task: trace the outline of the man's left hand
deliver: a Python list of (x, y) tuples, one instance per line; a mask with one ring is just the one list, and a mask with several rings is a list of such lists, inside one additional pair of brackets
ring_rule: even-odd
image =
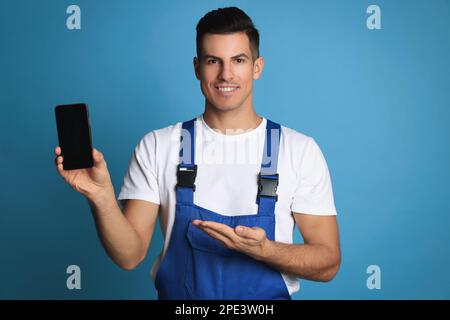
[(230, 249), (236, 250), (248, 255), (257, 260), (264, 260), (270, 249), (271, 242), (267, 237), (264, 229), (257, 227), (236, 226), (234, 229), (224, 224), (211, 221), (196, 220), (191, 221), (194, 225), (222, 243), (226, 247)]

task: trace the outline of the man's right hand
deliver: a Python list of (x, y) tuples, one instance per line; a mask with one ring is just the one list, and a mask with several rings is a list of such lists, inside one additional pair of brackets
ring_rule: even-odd
[(61, 149), (58, 145), (54, 150), (56, 156), (55, 163), (58, 172), (73, 189), (87, 197), (89, 201), (89, 205), (94, 216), (97, 229), (102, 244), (105, 248), (107, 253), (118, 266), (127, 270), (133, 270), (145, 257), (151, 242), (158, 215), (159, 205), (148, 201), (136, 199), (127, 199), (122, 212), (115, 197), (114, 189), (107, 166), (102, 153), (93, 148), (92, 153), (94, 164), (93, 168), (69, 170), (63, 170), (63, 156), (61, 156)]
[(99, 198), (112, 191), (114, 194), (114, 189), (110, 177), (106, 162), (101, 152), (94, 148), (92, 150), (92, 154), (94, 162), (94, 166), (90, 168), (69, 170), (64, 170), (63, 165), (64, 158), (61, 154), (61, 149), (58, 145), (54, 150), (56, 156), (55, 163), (59, 175), (76, 191), (86, 196), (89, 200), (94, 201)]

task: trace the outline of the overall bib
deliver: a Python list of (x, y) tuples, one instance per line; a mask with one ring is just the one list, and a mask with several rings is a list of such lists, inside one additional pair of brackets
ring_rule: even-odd
[[(245, 299), (268, 300), (277, 299), (290, 300), (291, 298), (280, 272), (270, 267), (266, 264), (237, 251), (226, 248), (221, 242), (210, 236), (192, 224), (192, 220), (196, 219), (213, 221), (225, 224), (233, 228), (239, 225), (251, 227), (257, 226), (264, 229), (268, 239), (274, 240), (275, 234), (275, 204), (277, 200), (276, 190), (278, 183), (277, 165), (279, 144), (281, 132), (280, 125), (267, 119), (265, 142), (261, 170), (256, 181), (259, 185), (256, 201), (258, 205), (258, 214), (253, 214), (234, 216), (225, 216), (194, 204), (195, 180), (197, 168), (195, 164), (195, 118), (182, 124), (181, 140), (190, 138), (190, 148), (180, 148), (180, 164), (178, 165), (176, 193), (176, 209), (175, 218), (168, 249), (155, 277), (155, 286), (158, 292), (158, 299), (207, 299), (216, 300)], [(191, 152), (186, 157), (183, 152)]]

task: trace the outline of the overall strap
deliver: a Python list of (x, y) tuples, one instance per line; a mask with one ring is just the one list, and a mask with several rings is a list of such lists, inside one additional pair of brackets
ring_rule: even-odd
[(196, 118), (182, 123), (180, 139), (180, 161), (177, 170), (176, 200), (176, 204), (193, 204), (193, 194), (195, 190), (195, 180), (197, 172), (197, 166), (195, 163), (195, 122)]
[(273, 215), (275, 210), (275, 206), (277, 199), (277, 195), (276, 193), (279, 181), (279, 177), (277, 171), (279, 149), (281, 134), (281, 126), (267, 119), (263, 157), (261, 165), (261, 170), (258, 176), (258, 192), (256, 202), (259, 205), (258, 210), (258, 215)]

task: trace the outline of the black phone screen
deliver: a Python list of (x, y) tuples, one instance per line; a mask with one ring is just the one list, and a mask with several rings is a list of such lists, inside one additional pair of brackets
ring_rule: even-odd
[(86, 104), (70, 104), (66, 105), (60, 105), (55, 107), (55, 113), (58, 135), (59, 144), (63, 158), (63, 169), (66, 170), (89, 168), (93, 166), (92, 151), (92, 144), (91, 133), (88, 109)]

